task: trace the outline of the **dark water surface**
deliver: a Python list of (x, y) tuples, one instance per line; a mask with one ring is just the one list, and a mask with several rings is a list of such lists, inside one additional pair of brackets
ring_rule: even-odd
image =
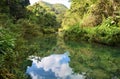
[(32, 65), (27, 67), (26, 73), (30, 75), (32, 79), (120, 79), (120, 51), (119, 47), (111, 47), (95, 44), (91, 44), (83, 42), (78, 42), (68, 41), (63, 41), (62, 38), (58, 38), (55, 36), (48, 36), (39, 40), (40, 47), (39, 50), (40, 52), (33, 55), (28, 57), (28, 59), (32, 61)]

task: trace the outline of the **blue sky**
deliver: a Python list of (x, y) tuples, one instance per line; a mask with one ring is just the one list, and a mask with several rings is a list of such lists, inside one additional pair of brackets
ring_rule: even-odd
[(47, 78), (52, 79), (69, 79), (67, 78), (72, 79), (85, 79), (85, 76), (80, 74), (72, 74), (74, 73), (72, 69), (69, 65), (70, 59), (68, 55), (67, 56), (67, 52), (63, 54), (55, 54), (45, 57), (41, 58), (41, 57), (34, 56), (30, 56), (29, 58), (32, 62), (32, 65), (27, 67), (26, 73), (30, 75), (32, 78), (33, 79), (49, 79)]
[[(68, 0), (41, 0), (43, 1), (51, 3), (51, 4), (60, 3), (66, 5), (69, 9), (70, 5), (70, 2), (69, 4)], [(38, 0), (30, 0), (30, 3), (33, 4), (36, 2), (40, 1)]]

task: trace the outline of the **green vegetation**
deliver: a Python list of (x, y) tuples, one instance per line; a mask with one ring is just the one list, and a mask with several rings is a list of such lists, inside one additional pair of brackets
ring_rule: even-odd
[[(80, 42), (81, 40), (98, 43), (106, 45), (115, 46), (120, 45), (120, 1), (118, 0), (80, 0), (71, 0), (71, 8), (68, 10), (64, 5), (60, 4), (51, 4), (44, 2), (39, 2), (33, 5), (29, 5), (29, 0), (1, 0), (0, 5), (0, 79), (28, 79), (28, 77), (25, 73), (26, 67), (27, 69), (28, 63), (30, 66), (31, 62), (27, 60), (26, 60), (29, 55), (36, 55), (44, 56), (53, 53), (57, 50), (57, 53), (62, 53), (66, 50), (64, 50), (64, 46), (60, 48), (59, 47), (60, 43), (61, 45), (61, 40), (65, 39), (65, 41), (70, 40), (76, 41)], [(87, 58), (86, 59), (86, 55), (89, 55), (92, 51), (88, 49), (87, 54), (84, 49), (77, 53), (78, 57), (74, 57), (73, 53), (71, 53), (71, 58), (77, 58), (72, 60), (72, 62), (76, 61), (75, 63), (71, 63), (71, 67), (73, 67), (73, 64), (77, 63), (78, 65), (75, 66), (74, 71), (81, 73), (80, 69), (77, 69), (78, 66), (84, 70), (88, 69), (88, 65), (89, 66), (91, 67), (96, 71), (89, 74), (88, 73), (88, 77), (91, 76), (96, 79), (95, 75), (96, 73), (104, 74), (105, 79), (109, 79), (108, 74), (103, 73), (109, 72), (111, 74), (117, 72), (117, 77), (119, 74), (119, 67), (118, 62), (120, 60), (114, 58), (110, 61), (113, 62), (116, 60), (112, 65), (109, 63), (104, 63), (109, 61), (107, 58), (103, 61), (104, 58), (102, 56), (98, 57), (96, 55), (92, 56), (90, 54), (90, 56), (99, 60), (101, 61), (97, 62), (92, 62), (89, 60), (95, 60), (87, 56)], [(58, 38), (57, 35), (62, 32), (63, 36), (63, 39), (62, 37)], [(104, 69), (104, 71), (97, 68), (100, 64), (104, 65), (100, 68)], [(85, 51), (85, 53), (82, 57), (80, 53), (84, 52)], [(81, 65), (82, 61), (87, 62), (83, 65)], [(104, 79), (100, 76), (99, 74), (100, 79)], [(108, 56), (108, 58), (111, 58), (111, 56)], [(76, 60), (80, 58), (80, 61)], [(85, 69), (84, 65), (87, 66)], [(56, 43), (58, 45), (55, 47)], [(68, 44), (68, 49), (70, 48)], [(105, 68), (108, 66), (109, 68)], [(72, 52), (72, 50), (69, 51)], [(104, 56), (107, 57), (107, 55)], [(112, 67), (114, 68), (110, 69)], [(58, 40), (60, 41), (55, 41)]]
[(51, 4), (46, 2), (40, 1), (39, 4), (43, 7), (47, 9), (45, 10), (49, 10), (47, 11), (51, 12), (56, 15), (56, 18), (58, 22), (58, 25), (61, 26), (62, 20), (64, 18), (63, 14), (64, 15), (67, 10), (67, 7), (62, 4)]
[(64, 36), (65, 38), (75, 40), (82, 40), (91, 41), (103, 44), (109, 45), (113, 45), (120, 44), (119, 38), (120, 36), (120, 5), (118, 0), (110, 0), (112, 1), (106, 0), (83, 0), (85, 1), (71, 0), (72, 4), (70, 9), (66, 14), (62, 24), (62, 29), (65, 31)]
[(70, 56), (71, 60), (70, 65), (73, 69), (73, 71), (74, 71), (81, 74), (85, 72), (87, 73), (84, 75), (88, 77), (85, 79), (91, 79), (89, 78), (98, 79), (110, 79), (114, 77), (115, 76), (119, 79), (120, 77), (119, 69), (120, 65), (117, 63), (120, 62), (119, 58), (120, 60), (119, 48), (111, 47), (109, 47), (97, 44), (94, 44), (82, 42), (66, 41), (65, 42), (64, 47), (66, 48), (63, 48), (70, 52)]
[[(53, 8), (47, 6), (47, 4), (45, 5), (43, 5), (39, 3), (37, 3), (31, 6), (27, 6), (29, 5), (29, 0), (2, 0), (0, 3), (0, 79), (27, 79), (27, 75), (24, 73), (27, 71), (25, 71), (29, 63), (30, 64), (31, 64), (26, 58), (30, 55), (38, 53), (43, 54), (43, 52), (42, 50), (40, 53), (40, 49), (44, 48), (49, 44), (52, 46), (50, 47), (46, 47), (48, 50), (54, 46), (53, 42), (54, 44), (55, 40), (53, 36), (54, 41), (50, 43), (49, 38), (44, 39), (42, 42), (44, 41), (47, 43), (44, 45), (38, 40), (43, 38), (41, 37), (46, 36), (43, 34), (51, 34), (51, 33), (55, 34), (60, 26), (60, 20), (59, 23), (57, 19), (57, 15), (54, 10), (53, 12), (52, 10)], [(48, 52), (46, 51), (44, 51), (44, 52)], [(45, 41), (46, 40), (48, 41)]]
[(103, 44), (108, 45), (115, 45), (120, 44), (120, 38), (119, 40), (120, 36), (120, 28), (119, 26), (115, 24), (111, 24), (112, 19), (110, 18), (107, 19), (100, 25), (96, 27), (83, 27), (79, 25), (78, 24), (73, 26), (69, 28), (65, 31), (64, 36), (67, 40), (68, 39), (79, 41), (82, 40), (92, 42), (90, 41)]

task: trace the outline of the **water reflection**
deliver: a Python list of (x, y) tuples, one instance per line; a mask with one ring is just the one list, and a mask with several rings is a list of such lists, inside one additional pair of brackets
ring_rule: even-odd
[(33, 79), (85, 79), (85, 76), (78, 74), (73, 74), (75, 73), (71, 70), (73, 69), (69, 67), (70, 58), (69, 57), (67, 53), (63, 53), (65, 54), (54, 54), (47, 57), (42, 58), (35, 56), (30, 56), (30, 57), (29, 59), (33, 61), (32, 64), (32, 66), (28, 66), (26, 73), (30, 75), (32, 78)]

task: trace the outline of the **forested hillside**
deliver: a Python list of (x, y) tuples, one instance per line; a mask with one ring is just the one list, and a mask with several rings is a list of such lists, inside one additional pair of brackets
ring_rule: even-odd
[(79, 41), (82, 40), (91, 41), (103, 44), (112, 45), (120, 44), (120, 12), (120, 1), (118, 0), (85, 0), (81, 1), (77, 0), (71, 0), (71, 7), (69, 11), (67, 13), (66, 11), (65, 17), (62, 23), (62, 27), (65, 32), (64, 36), (68, 38), (65, 39), (70, 39)]
[(47, 9), (49, 11), (53, 12), (56, 16), (56, 18), (59, 23), (59, 28), (61, 26), (62, 20), (64, 17), (64, 15), (68, 8), (64, 5), (62, 4), (57, 4), (59, 3), (55, 4), (51, 4), (43, 1), (39, 1), (39, 4), (43, 7)]

